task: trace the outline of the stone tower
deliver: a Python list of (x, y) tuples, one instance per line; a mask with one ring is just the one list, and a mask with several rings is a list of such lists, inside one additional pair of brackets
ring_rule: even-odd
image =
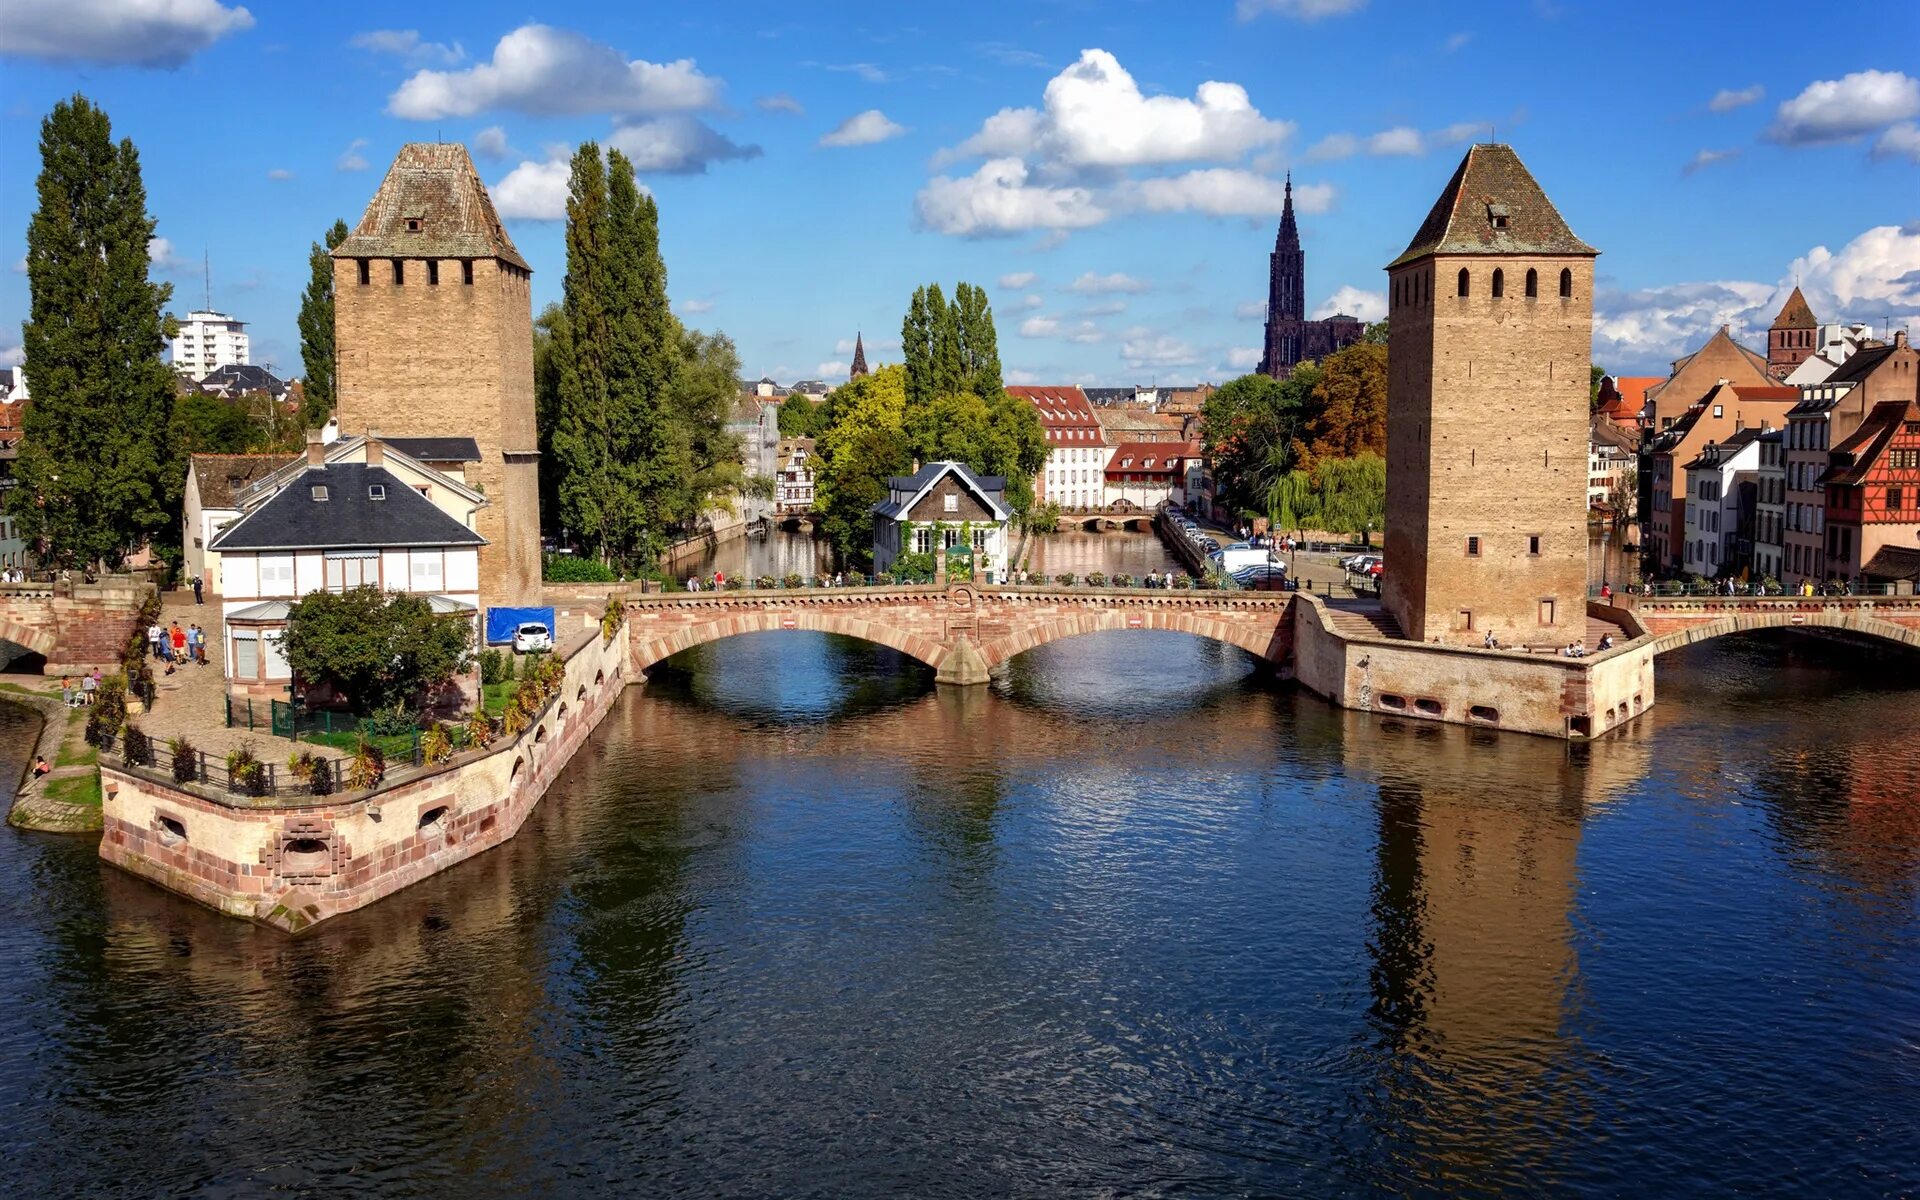
[(1768, 374), (1775, 380), (1783, 379), (1818, 349), (1818, 323), (1800, 288), (1796, 285), (1770, 329), (1768, 337)]
[(1305, 356), (1304, 257), (1293, 206), (1290, 173), (1286, 180), (1282, 214), (1273, 251), (1270, 256), (1269, 284), (1263, 356), (1259, 372), (1284, 379)]
[(1562, 645), (1584, 637), (1588, 550), (1586, 523), (1588, 408), (1595, 250), (1574, 235), (1509, 145), (1472, 146), (1404, 253), (1388, 265), (1390, 331), (1384, 604), (1408, 638), (1478, 644), (1490, 629), (1506, 644)]
[(850, 371), (849, 379), (857, 379), (868, 375), (869, 371), (865, 356), (862, 335), (857, 331), (856, 338), (856, 343)]
[(473, 436), (481, 454), (465, 478), (489, 499), (475, 520), (487, 543), (480, 552), (481, 596), (487, 605), (531, 602), (539, 595), (541, 568), (529, 268), (509, 239), (463, 145), (412, 142), (401, 149), (354, 232), (332, 252), (336, 300), (337, 410), (342, 431), (353, 435), (373, 428), (388, 436)]

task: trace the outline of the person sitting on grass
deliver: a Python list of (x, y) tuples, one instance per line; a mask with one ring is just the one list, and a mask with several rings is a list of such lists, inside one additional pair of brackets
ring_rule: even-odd
[(32, 778), (37, 780), (49, 774), (51, 769), (43, 756), (36, 755), (32, 770)]

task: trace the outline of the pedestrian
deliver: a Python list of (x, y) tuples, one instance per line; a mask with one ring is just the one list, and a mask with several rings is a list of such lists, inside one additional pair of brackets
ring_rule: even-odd
[(200, 665), (206, 665), (205, 644), (205, 633), (196, 623), (189, 628), (189, 645), (192, 661)]
[(94, 700), (94, 695), (97, 688), (97, 682), (94, 674), (87, 674), (82, 676), (82, 696), (84, 705), (91, 705)]
[(191, 581), (195, 604), (199, 605), (203, 603), (203, 581), (201, 576), (196, 574)]
[(63, 696), (63, 704), (69, 707), (73, 706), (73, 684), (70, 676), (62, 674), (60, 684)]
[(179, 660), (184, 658), (186, 643), (185, 633), (176, 620), (171, 626), (170, 639), (174, 659)]
[(43, 756), (36, 755), (32, 769), (32, 777), (36, 780), (48, 775), (51, 769)]
[(1610, 585), (1603, 583), (1601, 594), (1604, 603), (1610, 604), (1612, 599), (1612, 593)]
[(152, 657), (157, 658), (161, 657), (162, 630), (156, 619), (150, 626), (147, 634), (150, 647), (150, 653)]

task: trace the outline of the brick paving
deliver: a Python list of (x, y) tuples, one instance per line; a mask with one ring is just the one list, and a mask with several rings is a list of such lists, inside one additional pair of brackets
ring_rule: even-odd
[(183, 735), (198, 749), (219, 757), (249, 740), (263, 761), (281, 761), (291, 753), (292, 742), (271, 735), (269, 703), (261, 700), (253, 701), (257, 729), (226, 728), (225, 689), (219, 658), (220, 607), (210, 596), (208, 604), (194, 605), (190, 591), (163, 595), (162, 625), (169, 627), (176, 619), (184, 629), (197, 622), (208, 632), (208, 665), (180, 664), (172, 676), (164, 675), (164, 663), (153, 661), (157, 694), (154, 710), (133, 719), (148, 736), (160, 742)]

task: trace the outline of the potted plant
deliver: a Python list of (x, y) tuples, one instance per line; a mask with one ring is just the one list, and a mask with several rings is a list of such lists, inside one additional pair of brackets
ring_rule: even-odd
[(171, 756), (173, 777), (177, 783), (187, 783), (195, 781), (198, 777), (198, 755), (192, 744), (184, 736), (176, 736), (169, 741), (169, 751)]
[(422, 758), (426, 765), (433, 766), (443, 763), (452, 757), (454, 750), (452, 740), (445, 726), (437, 721), (430, 724), (421, 735), (419, 744)]

